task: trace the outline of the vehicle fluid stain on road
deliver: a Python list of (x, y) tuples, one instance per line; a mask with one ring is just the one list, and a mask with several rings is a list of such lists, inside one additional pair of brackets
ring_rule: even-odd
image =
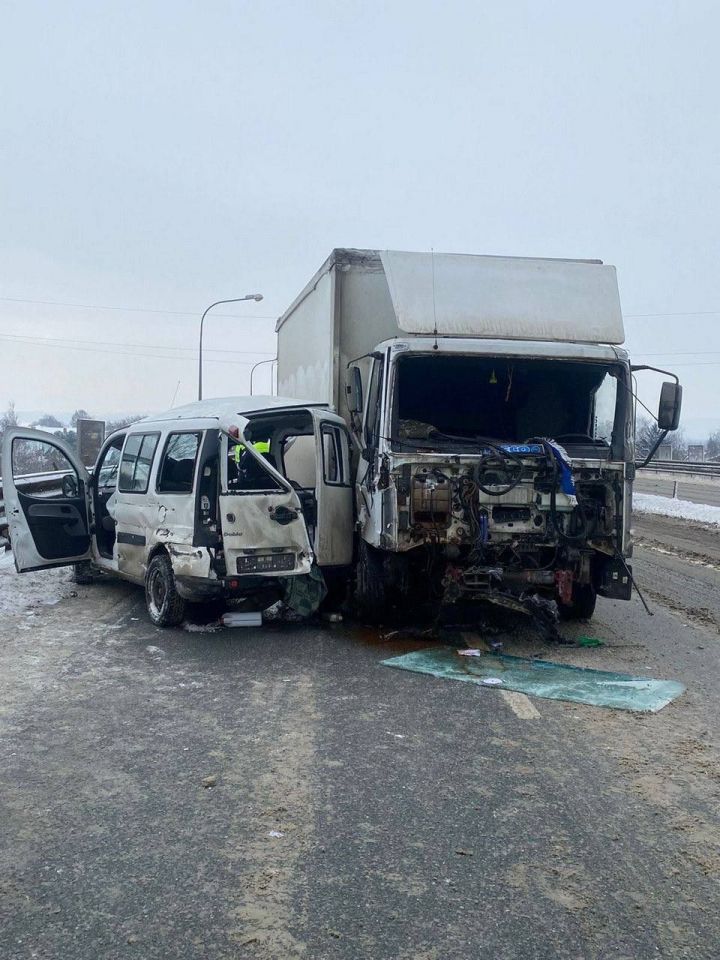
[(354, 626), (350, 633), (351, 639), (365, 646), (376, 647), (388, 653), (409, 653), (435, 647), (439, 644), (445, 644), (449, 646), (456, 646), (462, 643), (461, 634), (440, 629), (414, 629), (410, 628), (386, 630), (365, 626)]

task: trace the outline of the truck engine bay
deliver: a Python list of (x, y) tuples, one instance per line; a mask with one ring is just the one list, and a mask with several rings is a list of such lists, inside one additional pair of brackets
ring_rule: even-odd
[(630, 549), (624, 520), (626, 491), (625, 427), (629, 409), (622, 365), (569, 360), (408, 353), (396, 358), (390, 451), (379, 458), (376, 487), (384, 502), (380, 549), (395, 551), (396, 559), (388, 564), (388, 575), (403, 589), (430, 595), (443, 605), (480, 599), (534, 614), (555, 600), (561, 616), (573, 619), (591, 615), (597, 594), (627, 599), (632, 587), (632, 574), (624, 559)]

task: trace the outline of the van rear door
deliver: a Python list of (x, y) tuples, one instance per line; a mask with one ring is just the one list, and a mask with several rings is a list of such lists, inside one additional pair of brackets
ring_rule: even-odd
[(89, 477), (87, 471), (75, 452), (70, 447), (48, 432), (14, 427), (5, 433), (2, 448), (2, 490), (16, 567), (19, 572), (70, 565), (91, 557), (91, 540), (88, 505)]
[(237, 427), (237, 440), (241, 446), (239, 457), (234, 455), (235, 445), (223, 428), (220, 443), (220, 524), (222, 532), (227, 576), (246, 575), (272, 577), (309, 574), (314, 557), (299, 497), (291, 485), (245, 438), (244, 432), (249, 420), (238, 415), (231, 430)]

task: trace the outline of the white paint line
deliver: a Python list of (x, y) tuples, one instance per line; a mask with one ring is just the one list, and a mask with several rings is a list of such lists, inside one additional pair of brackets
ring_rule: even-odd
[(523, 719), (540, 719), (541, 715), (532, 702), (525, 694), (515, 691), (501, 690), (500, 695), (518, 718)]

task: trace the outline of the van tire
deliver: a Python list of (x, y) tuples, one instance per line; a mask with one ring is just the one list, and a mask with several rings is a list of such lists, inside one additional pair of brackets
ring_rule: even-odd
[(578, 584), (573, 584), (572, 600), (571, 604), (563, 604), (558, 602), (558, 611), (561, 619), (565, 621), (582, 620), (588, 620), (592, 618), (595, 610), (597, 595), (594, 584)]
[(145, 589), (147, 610), (151, 620), (157, 626), (166, 627), (179, 625), (184, 619), (185, 615), (186, 601), (178, 594), (171, 562), (166, 553), (162, 552), (155, 555), (149, 563), (145, 579)]
[(358, 550), (358, 558), (356, 578), (356, 605), (358, 617), (366, 623), (373, 625), (378, 625), (386, 622), (388, 611), (388, 600), (386, 590), (386, 582), (383, 559), (380, 553), (364, 541), (360, 540)]

